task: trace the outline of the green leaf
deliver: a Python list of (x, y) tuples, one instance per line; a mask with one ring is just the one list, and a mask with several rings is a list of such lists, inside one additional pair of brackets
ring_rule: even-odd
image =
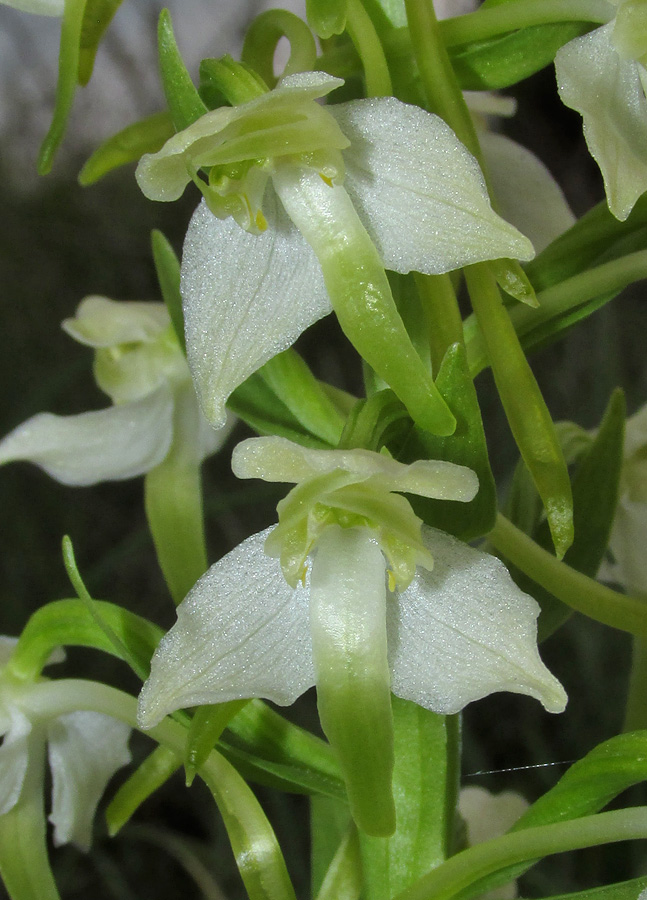
[[(572, 480), (575, 536), (573, 543), (565, 555), (564, 562), (589, 577), (595, 577), (607, 546), (617, 503), (620, 473), (622, 465), (626, 406), (623, 392), (617, 389), (612, 395), (597, 433), (587, 449), (582, 452), (576, 465)], [(542, 609), (538, 624), (540, 640), (545, 639), (571, 615), (572, 610), (514, 566), (510, 566), (511, 573), (520, 588), (536, 598)], [(551, 540), (546, 522), (542, 521), (530, 533), (534, 540), (546, 550), (550, 550)], [(524, 522), (522, 517), (516, 524), (523, 528)]]
[(462, 90), (493, 90), (509, 87), (527, 78), (552, 62), (558, 49), (571, 40), (590, 30), (590, 25), (579, 22), (531, 26), (500, 37), (470, 45), (449, 47), (449, 54)]
[(339, 449), (365, 448), (377, 452), (383, 446), (392, 442), (398, 443), (407, 438), (413, 425), (406, 408), (390, 389), (383, 389), (376, 392), (366, 399), (357, 400), (348, 415), (343, 432), (338, 444)]
[(87, 0), (86, 6), (83, 18), (80, 40), (80, 48), (78, 70), (78, 83), (85, 86), (90, 79), (93, 70), (96, 53), (100, 42), (113, 17), (121, 4), (122, 0)]
[(308, 433), (297, 419), (262, 378), (259, 373), (255, 373), (232, 393), (227, 402), (227, 407), (235, 414), (261, 435), (280, 435), (302, 445), (318, 448), (330, 448), (328, 443)]
[(405, 446), (400, 457), (405, 462), (413, 462), (416, 458), (446, 460), (469, 467), (477, 473), (479, 480), (479, 492), (469, 504), (414, 497), (408, 497), (414, 510), (427, 523), (468, 541), (487, 533), (493, 526), (496, 514), (496, 488), (491, 470), (478, 400), (472, 378), (469, 372), (464, 346), (457, 343), (448, 349), (435, 383), (458, 421), (454, 435), (443, 438), (415, 428)]
[(259, 700), (253, 700), (244, 707), (229, 724), (225, 737), (219, 744), (219, 751), (233, 762), (241, 773), (248, 773), (254, 780), (275, 785), (280, 789), (302, 793), (318, 793), (343, 801), (346, 797), (345, 787), (333, 752), (327, 743), (288, 721)]
[(351, 824), (351, 819), (348, 805), (328, 797), (315, 794), (310, 799), (311, 872), (311, 893), (313, 897), (317, 897), (332, 862)]
[(393, 785), (396, 806), (397, 828), (390, 838), (373, 838), (360, 833), (360, 842), (365, 884), (363, 897), (367, 900), (391, 900), (409, 887), (420, 877), (443, 862), (448, 857), (453, 830), (453, 818), (458, 788), (458, 764), (459, 728), (458, 717), (444, 717), (424, 709), (411, 702), (392, 697), (395, 734), (395, 762)]
[(170, 114), (165, 111), (150, 116), (128, 126), (105, 141), (85, 163), (78, 177), (79, 183), (83, 186), (90, 186), (118, 167), (137, 161), (144, 153), (156, 153), (175, 132)]
[(319, 893), (316, 900), (359, 900), (363, 890), (361, 862), (358, 833), (356, 827), (351, 823), (340, 843), (327, 871)]
[(260, 377), (305, 430), (331, 446), (336, 446), (342, 434), (345, 418), (332, 401), (320, 382), (316, 379), (307, 365), (295, 350), (291, 348), (278, 354), (262, 366), (258, 373)]
[(532, 308), (537, 308), (539, 304), (532, 284), (518, 261), (510, 259), (499, 259), (488, 263), (494, 274), (500, 288), (511, 297)]
[(182, 303), (182, 298), (180, 290), (180, 263), (171, 244), (162, 232), (156, 229), (151, 234), (152, 251), (157, 277), (163, 298), (168, 310), (176, 335), (182, 348), (186, 349)]
[[(98, 624), (97, 620), (83, 600), (75, 598), (52, 602), (36, 611), (27, 623), (12, 654), (8, 667), (16, 677), (26, 680), (32, 680), (38, 677), (53, 650), (65, 646), (84, 646), (104, 651), (130, 664), (134, 659), (137, 672), (148, 672), (150, 659), (163, 634), (162, 629), (143, 618), (117, 605), (97, 600), (93, 601), (93, 605), (103, 624)], [(105, 623), (118, 638), (118, 644), (105, 632)]]
[(637, 900), (639, 895), (647, 886), (647, 876), (643, 876), (631, 880), (611, 885), (594, 888), (578, 892), (553, 896), (545, 900)]
[(175, 40), (170, 13), (166, 10), (161, 10), (158, 26), (158, 49), (162, 84), (173, 124), (177, 132), (185, 129), (208, 111), (192, 81), (180, 54)]
[(158, 745), (119, 788), (107, 808), (105, 813), (107, 825), (110, 836), (114, 836), (130, 819), (142, 803), (169, 779), (181, 766), (181, 760), (173, 751), (163, 745)]
[(55, 107), (52, 122), (40, 149), (38, 159), (38, 172), (42, 175), (48, 174), (52, 168), (54, 157), (64, 137), (68, 118), (72, 107), (78, 78), (81, 34), (86, 0), (66, 0), (62, 24), (59, 57), (59, 67)]
[(195, 775), (207, 758), (232, 718), (250, 701), (246, 700), (234, 700), (225, 703), (208, 705), (198, 707), (193, 716), (188, 730), (185, 764), (187, 786), (191, 784)]

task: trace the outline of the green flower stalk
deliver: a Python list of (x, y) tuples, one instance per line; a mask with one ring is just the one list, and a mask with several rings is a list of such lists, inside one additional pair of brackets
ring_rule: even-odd
[(286, 706), (316, 683), (322, 725), (339, 757), (355, 821), (369, 834), (390, 835), (395, 825), (391, 785), (393, 738), (390, 692), (441, 714), (455, 713), (471, 701), (501, 689), (535, 696), (552, 712), (562, 711), (566, 701), (564, 690), (540, 662), (536, 644), (537, 603), (517, 589), (500, 562), (439, 531), (423, 526), (399, 491), (466, 502), (474, 496), (478, 483), (472, 470), (446, 462), (420, 461), (407, 466), (368, 450), (309, 450), (278, 437), (246, 440), (234, 450), (233, 466), (237, 476), (298, 484), (279, 506), (279, 525), (251, 537), (209, 569), (178, 609), (178, 622), (164, 638), (152, 661), (151, 674), (140, 696), (140, 724), (153, 727), (165, 713), (184, 707), (260, 696)]
[[(344, 331), (363, 357), (394, 390), (420, 425), (439, 434), (451, 434), (456, 423), (414, 348), (397, 311), (383, 268), (437, 274), (480, 260), (508, 257), (528, 259), (533, 254), (531, 243), (492, 211), (479, 167), (440, 118), (389, 97), (323, 107), (317, 101), (343, 83), (323, 73), (311, 72), (284, 78), (276, 89), (238, 106), (213, 110), (170, 139), (160, 152), (142, 157), (136, 175), (145, 195), (156, 200), (175, 200), (193, 179), (205, 196), (189, 227), (183, 253), (182, 282), (188, 358), (206, 417), (215, 425), (223, 423), (225, 400), (237, 386), (272, 356), (291, 345), (305, 328), (334, 309)], [(207, 182), (198, 175), (200, 169), (209, 172)]]

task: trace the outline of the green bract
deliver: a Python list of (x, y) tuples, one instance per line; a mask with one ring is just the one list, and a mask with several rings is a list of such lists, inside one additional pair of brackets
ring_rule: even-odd
[[(178, 608), (178, 622), (163, 640), (152, 661), (151, 675), (140, 696), (140, 719), (145, 728), (154, 725), (166, 713), (182, 707), (260, 696), (286, 706), (316, 682), (322, 725), (340, 758), (355, 819), (370, 834), (390, 834), (395, 824), (390, 788), (393, 736), (389, 691), (439, 713), (455, 713), (471, 701), (501, 689), (537, 696), (549, 711), (562, 711), (567, 700), (561, 687), (540, 662), (536, 644), (537, 604), (516, 587), (499, 561), (441, 532), (420, 525), (402, 497), (389, 507), (392, 490), (470, 501), (477, 487), (474, 472), (451, 463), (423, 461), (407, 466), (370, 451), (315, 451), (276, 437), (246, 441), (234, 453), (234, 468), (239, 476), (300, 483), (282, 508), (279, 528), (254, 535), (212, 567)], [(302, 581), (294, 577), (303, 572), (303, 550), (311, 559)], [(294, 587), (284, 579), (281, 564), (286, 564)], [(392, 575), (387, 579), (387, 561), (396, 560)], [(281, 560), (268, 556), (265, 548), (282, 554)]]
[(272, 356), (291, 345), (303, 330), (334, 308), (342, 328), (364, 358), (393, 389), (418, 423), (434, 433), (451, 434), (456, 423), (413, 347), (395, 305), (384, 271), (440, 273), (477, 261), (502, 257), (529, 258), (533, 252), (530, 242), (492, 211), (479, 166), (440, 118), (390, 97), (322, 107), (315, 101), (343, 83), (323, 73), (311, 72), (285, 78), (274, 91), (234, 108), (212, 111), (172, 138), (159, 153), (142, 157), (137, 176), (145, 195), (157, 200), (174, 199), (201, 167), (210, 167), (208, 183), (199, 184), (207, 200), (196, 211), (189, 227), (183, 253), (182, 282), (188, 357), (205, 415), (216, 426), (224, 420), (224, 403), (234, 389)]
[(581, 114), (584, 121), (584, 133), (589, 149), (599, 166), (603, 176), (609, 208), (618, 219), (625, 221), (639, 197), (647, 188), (647, 101), (645, 97), (646, 71), (644, 67), (647, 51), (647, 8), (644, 0), (612, 0), (618, 8), (614, 21), (570, 42), (558, 51), (555, 62), (559, 92), (564, 103)]
[(117, 302), (101, 296), (89, 296), (81, 303), (74, 318), (65, 320), (63, 327), (75, 340), (95, 348), (95, 376), (100, 387), (109, 395), (114, 405), (104, 410), (63, 417), (42, 413), (26, 421), (0, 442), (0, 464), (15, 460), (27, 460), (37, 464), (60, 482), (71, 485), (87, 485), (106, 480), (126, 479), (149, 472), (165, 460), (171, 449), (197, 464), (220, 446), (229, 431), (214, 432), (204, 419), (198, 407), (186, 363), (164, 305), (144, 302)]

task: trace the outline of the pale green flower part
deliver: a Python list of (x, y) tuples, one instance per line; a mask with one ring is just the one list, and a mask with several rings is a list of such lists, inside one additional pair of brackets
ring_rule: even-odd
[[(71, 842), (85, 850), (89, 849), (92, 837), (92, 824), (97, 806), (109, 781), (117, 770), (132, 761), (128, 746), (130, 731), (128, 726), (103, 714), (90, 711), (78, 711), (52, 718), (30, 709), (30, 691), (35, 685), (10, 678), (3, 672), (17, 639), (0, 636), (0, 773), (0, 816), (6, 814), (21, 802), (28, 769), (32, 763), (39, 766), (46, 744), (52, 777), (52, 803), (49, 818), (54, 827), (53, 839), (56, 846)], [(58, 654), (49, 662), (60, 662), (62, 657)], [(44, 776), (40, 775), (41, 789)]]
[(647, 190), (647, 100), (645, 96), (647, 49), (647, 3), (643, 0), (610, 0), (611, 8), (616, 7), (616, 17), (607, 24), (570, 42), (560, 49), (554, 58), (559, 92), (564, 103), (582, 114), (584, 133), (590, 151), (600, 168), (610, 211), (620, 220), (625, 221), (639, 197)]
[(647, 524), (647, 404), (626, 420), (623, 466), (621, 472), (618, 502), (608, 545), (614, 561), (604, 561), (598, 574), (599, 579), (622, 585), (629, 593), (647, 597), (647, 557), (646, 548)]
[[(316, 451), (294, 445), (280, 437), (246, 440), (234, 450), (233, 467), (239, 477), (260, 477), (274, 481), (302, 480), (279, 507), (279, 527), (253, 535), (208, 570), (178, 608), (178, 621), (159, 645), (139, 701), (140, 723), (147, 729), (178, 708), (260, 696), (286, 706), (316, 683), (322, 726), (343, 760), (348, 759), (347, 782), (364, 777), (371, 740), (379, 742), (377, 755), (388, 759), (390, 692), (439, 713), (450, 714), (495, 691), (506, 690), (535, 696), (552, 713), (565, 709), (565, 691), (540, 661), (536, 640), (537, 603), (517, 588), (500, 561), (422, 523), (396, 490), (467, 502), (474, 496), (478, 483), (472, 471), (447, 462), (421, 461), (407, 467), (370, 450)], [(369, 801), (379, 792), (364, 784)], [(385, 692), (388, 712), (380, 705)], [(303, 552), (310, 555), (301, 570)]]
[(71, 416), (58, 416), (46, 413), (36, 415), (19, 426), (0, 442), (0, 464), (16, 460), (26, 460), (37, 464), (58, 481), (68, 485), (89, 485), (108, 480), (119, 480), (139, 476), (158, 466), (172, 450), (188, 462), (197, 464), (220, 447), (229, 432), (230, 424), (218, 432), (213, 430), (200, 411), (187, 364), (176, 337), (165, 304), (144, 302), (121, 302), (98, 296), (89, 296), (82, 301), (75, 316), (62, 322), (64, 330), (78, 341), (95, 349), (95, 375), (98, 385), (112, 399), (113, 405), (103, 410)]
[[(496, 795), (481, 786), (468, 786), (461, 789), (458, 801), (458, 811), (465, 822), (468, 846), (472, 846), (503, 835), (513, 826), (529, 806), (528, 801), (515, 791), (504, 791)], [(514, 900), (518, 895), (517, 884), (514, 880), (509, 883), (493, 889), (480, 895), (481, 900)]]
[(24, 12), (48, 16), (54, 16), (59, 17), (63, 16), (65, 4), (65, 0), (0, 0), (0, 2), (4, 4)]
[[(177, 198), (192, 178), (206, 197), (191, 219), (183, 251), (182, 283), (189, 362), (205, 414), (214, 425), (222, 423), (227, 396), (263, 363), (291, 345), (304, 330), (334, 308), (344, 330), (360, 352), (422, 421), (433, 384), (417, 359), (397, 313), (383, 271), (440, 273), (483, 260), (505, 257), (528, 259), (534, 254), (530, 242), (492, 211), (480, 168), (446, 124), (436, 116), (392, 98), (375, 98), (322, 107), (317, 101), (343, 82), (324, 73), (312, 72), (286, 77), (276, 89), (237, 107), (212, 111), (175, 136), (156, 154), (143, 156), (137, 171), (138, 184), (149, 199), (166, 200)], [(198, 168), (211, 166), (208, 185), (197, 176)], [(444, 424), (450, 434), (451, 415)], [(381, 329), (372, 321), (381, 316)]]

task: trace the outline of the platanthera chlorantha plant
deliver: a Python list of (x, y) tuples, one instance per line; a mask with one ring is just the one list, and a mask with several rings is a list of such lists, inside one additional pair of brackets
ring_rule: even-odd
[[(132, 124), (97, 148), (79, 178), (86, 185), (130, 162), (144, 200), (175, 201), (192, 192), (199, 204), (170, 241), (154, 233), (153, 254), (164, 304), (87, 296), (62, 324), (68, 335), (94, 351), (94, 375), (110, 406), (65, 417), (32, 410), (0, 442), (0, 463), (30, 461), (67, 486), (143, 477), (146, 516), (177, 617), (169, 632), (107, 597), (95, 601), (76, 568), (69, 539), (63, 540), (65, 565), (77, 596), (48, 603), (34, 613), (18, 640), (0, 640), (0, 874), (11, 900), (61, 900), (48, 854), (47, 815), (53, 825), (53, 843), (91, 847), (93, 817), (113, 775), (128, 764), (131, 728), (146, 733), (154, 749), (117, 787), (106, 809), (108, 833), (129, 841), (128, 820), (179, 768), (204, 780), (220, 814), (241, 878), (230, 874), (225, 859), (163, 825), (149, 830), (212, 898), (261, 900), (457, 900), (550, 895), (559, 900), (645, 900), (645, 872), (616, 857), (597, 878), (605, 893), (547, 874), (548, 888), (522, 880), (532, 864), (551, 855), (593, 846), (602, 860), (617, 841), (647, 838), (647, 806), (604, 805), (647, 777), (647, 579), (643, 557), (647, 502), (645, 408), (628, 419), (621, 391), (590, 422), (554, 424), (526, 353), (556, 341), (647, 273), (645, 44), (647, 0), (493, 0), (439, 23), (431, 0), (306, 0), (305, 20), (284, 10), (265, 11), (250, 24), (240, 57), (202, 60), (197, 86), (179, 53), (168, 12), (160, 14), (157, 44), (166, 109)], [(555, 62), (560, 99), (582, 113), (588, 145), (602, 172), (607, 199), (578, 220), (545, 164), (499, 131), (515, 103), (500, 93)], [(11, 0), (9, 7), (62, 19), (57, 104), (38, 162), (44, 173), (61, 143), (77, 86), (86, 84), (118, 0)], [(470, 761), (498, 758), (478, 726), (496, 705), (497, 727), (536, 763), (581, 756), (549, 790), (522, 770), (527, 758), (504, 760), (498, 781), (510, 788), (508, 765), (537, 799), (532, 805), (507, 788), (495, 797), (460, 774), (462, 738)], [(601, 698), (610, 670), (626, 673), (607, 636), (601, 654), (610, 668), (597, 672), (582, 619), (572, 617), (565, 645), (560, 630), (574, 611), (632, 635), (633, 655), (622, 724)], [(42, 668), (76, 645), (127, 663), (139, 679), (132, 695), (99, 681), (43, 677)], [(261, 805), (247, 781), (308, 796), (312, 858), (298, 861), (296, 840), (281, 845), (270, 821), (282, 800)], [(495, 429), (495, 387), (521, 458), (510, 478), (504, 438)], [(227, 472), (226, 444), (236, 414), (257, 436), (241, 435)], [(559, 383), (568, 419), (595, 405)], [(546, 713), (559, 713), (549, 731), (581, 742), (563, 757), (545, 731)], [(153, 887), (161, 900), (186, 890), (170, 881)], [(576, 717), (599, 701), (594, 732)], [(596, 398), (610, 376), (595, 369), (590, 378)], [(312, 731), (291, 723), (298, 698)], [(291, 51), (280, 73), (275, 52), (284, 37)], [(150, 588), (137, 610), (158, 609), (157, 591)], [(297, 806), (283, 817), (308, 831)], [(568, 666), (584, 643), (587, 666)], [(309, 360), (307, 330), (323, 352)], [(645, 401), (634, 384), (630, 410)], [(103, 589), (113, 590), (114, 560)], [(495, 384), (476, 378), (489, 367)]]

